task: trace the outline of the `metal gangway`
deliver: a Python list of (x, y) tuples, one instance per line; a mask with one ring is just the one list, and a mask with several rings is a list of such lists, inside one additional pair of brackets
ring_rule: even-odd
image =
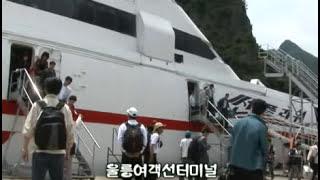
[[(258, 54), (259, 58), (264, 59), (264, 73), (266, 77), (281, 77), (285, 75), (295, 83), (310, 99), (314, 104), (318, 104), (318, 75), (312, 72), (302, 61), (297, 59), (293, 57), (283, 50), (281, 49), (276, 50), (276, 49), (269, 47), (271, 46), (265, 45), (264, 49), (260, 49)], [(271, 73), (267, 72), (267, 65), (274, 69), (277, 73)]]
[[(207, 107), (206, 111), (209, 115), (209, 118), (205, 113), (201, 116), (195, 116), (197, 120), (209, 126), (219, 138), (220, 142), (214, 144), (217, 148), (214, 152), (214, 154), (219, 154), (218, 163), (220, 168), (219, 168), (218, 172), (223, 172), (227, 167), (229, 162), (230, 144), (231, 130), (236, 122), (236, 121), (240, 120), (235, 114), (231, 117), (225, 117), (213, 103), (207, 100)], [(268, 135), (278, 140), (283, 143), (292, 143), (292, 139), (297, 139), (301, 142), (301, 146), (305, 151), (310, 149), (309, 148), (317, 139), (318, 135), (317, 134), (318, 130), (310, 127), (301, 125), (297, 123), (291, 123), (284, 119), (280, 119), (272, 116), (264, 116), (263, 119), (265, 121), (268, 128)], [(290, 126), (295, 130), (290, 135), (289, 131)], [(287, 130), (288, 134), (282, 134), (282, 132)], [(283, 153), (282, 152), (282, 156), (287, 156), (287, 154)], [(283, 160), (282, 164), (287, 164)], [(212, 111), (208, 110), (212, 108)], [(282, 167), (285, 168), (285, 166)]]
[[(17, 104), (17, 110), (16, 114), (14, 118), (13, 124), (10, 130), (10, 135), (5, 148), (3, 157), (2, 162), (2, 175), (4, 178), (15, 179), (31, 179), (31, 169), (32, 165), (30, 161), (27, 163), (22, 160), (21, 154), (17, 154), (18, 159), (17, 162), (12, 163), (8, 163), (7, 156), (11, 150), (10, 148), (12, 143), (13, 136), (22, 136), (22, 127), (18, 127), (18, 122), (21, 117), (27, 115), (33, 103), (38, 100), (42, 100), (41, 94), (37, 86), (34, 82), (32, 78), (26, 69), (18, 69), (13, 71), (10, 77), (9, 91), (8, 96), (8, 100), (14, 100)], [(91, 180), (95, 178), (94, 163), (95, 165), (95, 151), (97, 148), (100, 149), (100, 145), (97, 142), (88, 128), (83, 121), (82, 118), (78, 118), (77, 123), (76, 121), (75, 135), (77, 143), (76, 148), (76, 153), (73, 159), (72, 172), (72, 179), (89, 179)], [(92, 149), (89, 147), (92, 146)]]

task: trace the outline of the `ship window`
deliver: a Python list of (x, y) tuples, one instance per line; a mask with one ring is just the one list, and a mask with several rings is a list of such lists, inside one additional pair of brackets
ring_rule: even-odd
[(175, 62), (178, 63), (183, 63), (183, 55), (179, 54), (174, 54)]
[(119, 11), (117, 15), (118, 19), (118, 23), (119, 23), (118, 29), (119, 31), (127, 34), (133, 32), (135, 36), (136, 34), (136, 17), (134, 16), (130, 16), (129, 13), (125, 12), (123, 12)]
[(116, 10), (114, 9), (108, 9), (105, 7), (98, 7), (96, 10), (96, 19), (95, 23), (99, 26), (101, 26), (112, 30), (116, 30), (118, 25), (117, 26)]
[[(49, 2), (48, 11), (53, 13), (68, 17), (72, 17), (72, 16), (74, 13), (74, 1), (72, 0), (53, 0), (51, 1), (47, 1)], [(45, 0), (41, 0), (44, 1), (45, 3)]]
[(99, 3), (88, 0), (8, 0), (14, 2), (35, 8), (50, 12), (56, 14), (71, 18), (94, 25), (99, 26), (103, 28), (109, 29), (128, 35), (136, 37), (136, 15), (115, 8)]
[(77, 11), (78, 9), (76, 16), (78, 20), (92, 24), (93, 24), (94, 18), (94, 6), (92, 2), (88, 1), (81, 0), (77, 0)]
[(174, 28), (173, 29), (175, 33), (175, 48), (179, 50), (180, 50), (193, 54), (212, 60), (213, 59), (216, 57), (215, 55), (206, 43), (204, 42), (199, 38), (195, 36), (182, 31)]

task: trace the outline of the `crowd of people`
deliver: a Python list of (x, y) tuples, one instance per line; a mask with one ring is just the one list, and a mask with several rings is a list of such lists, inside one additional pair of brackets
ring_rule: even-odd
[[(40, 101), (33, 104), (28, 114), (23, 127), (24, 140), (23, 138), (22, 158), (26, 161), (28, 160), (30, 140), (34, 141), (32, 161), (32, 180), (44, 180), (47, 170), (52, 180), (71, 179), (72, 175), (72, 157), (75, 153), (75, 148), (76, 144), (74, 136), (75, 121), (83, 116), (76, 112), (74, 104), (77, 100), (77, 96), (71, 95), (72, 91), (69, 86), (72, 82), (72, 78), (68, 75), (63, 82), (57, 77), (54, 69), (55, 65), (54, 61), (49, 62), (49, 67), (47, 61), (49, 57), (49, 53), (43, 53), (40, 59), (36, 60), (35, 80), (44, 98)], [(267, 164), (272, 180), (274, 176), (273, 165), (275, 152), (271, 143), (268, 139), (267, 127), (263, 118), (263, 116), (267, 108), (267, 103), (260, 99), (254, 99), (251, 104), (251, 114), (237, 121), (231, 131), (229, 162), (229, 172), (228, 176), (230, 180), (239, 179), (255, 180), (264, 179), (265, 172)], [(158, 164), (158, 155), (163, 144), (162, 137), (166, 125), (160, 122), (153, 122), (151, 126), (147, 127), (137, 120), (138, 114), (138, 110), (134, 107), (130, 107), (127, 111), (128, 119), (119, 126), (118, 135), (118, 140), (122, 154), (122, 164), (140, 165), (144, 164)], [(199, 136), (192, 137), (191, 131), (187, 131), (184, 138), (176, 145), (180, 147), (181, 164), (209, 164), (209, 155), (208, 150), (212, 147), (208, 144), (207, 140), (211, 130), (208, 126), (204, 126)], [(312, 180), (317, 176), (318, 160), (318, 146), (316, 142), (315, 146), (311, 146), (307, 158), (313, 171)], [(219, 100), (217, 104), (219, 110), (227, 119), (229, 108), (228, 92), (224, 97)], [(202, 96), (205, 98), (204, 102), (209, 102), (215, 105), (214, 96), (214, 85), (212, 84), (203, 89)], [(298, 166), (292, 161), (289, 167), (289, 178), (296, 177), (301, 178), (302, 166)], [(295, 143), (289, 153), (289, 157), (295, 157), (300, 154), (299, 149), (299, 143)], [(153, 174), (147, 174), (147, 178), (139, 176), (134, 179), (148, 179), (152, 180), (157, 179), (157, 175)], [(190, 96), (190, 103), (191, 107), (195, 107), (194, 92)], [(203, 102), (202, 106), (204, 113), (209, 116), (206, 112), (207, 104)], [(209, 111), (213, 114), (217, 112), (209, 105)], [(206, 179), (204, 175), (200, 176), (194, 179)]]
[[(191, 90), (190, 94), (189, 95), (189, 102), (190, 116), (198, 115), (199, 114), (206, 118), (210, 119), (223, 116), (225, 118), (230, 118), (231, 116), (231, 111), (229, 103), (229, 93), (226, 93), (225, 96), (220, 99), (219, 99), (216, 104), (215, 97), (215, 89), (214, 84), (205, 84), (204, 87), (197, 92), (195, 89)], [(217, 114), (217, 110), (221, 113), (222, 114)], [(192, 119), (191, 116), (190, 119)]]
[(22, 132), (24, 136), (22, 152), (22, 156), (23, 160), (28, 161), (30, 140), (32, 140), (36, 146), (32, 147), (33, 151), (32, 162), (32, 180), (43, 180), (47, 171), (49, 171), (50, 179), (59, 180), (65, 179), (72, 180), (72, 157), (75, 153), (75, 140), (74, 135), (75, 121), (81, 116), (75, 109), (74, 104), (77, 100), (77, 96), (71, 95), (68, 97), (67, 102), (59, 99), (58, 96), (62, 90), (62, 81), (56, 77), (49, 77), (44, 82), (43, 90), (45, 95), (43, 99), (33, 104), (27, 116)]
[[(29, 151), (29, 144), (34, 144), (32, 148), (33, 153), (32, 160), (32, 180), (44, 180), (47, 170), (51, 179), (58, 180), (72, 180), (72, 158), (76, 152), (76, 141), (74, 134), (75, 123), (78, 119), (83, 117), (82, 115), (77, 113), (75, 106), (77, 99), (76, 95), (72, 95), (72, 91), (69, 85), (73, 82), (70, 76), (65, 77), (64, 83), (56, 76), (55, 65), (56, 65), (55, 61), (48, 62), (49, 58), (49, 52), (43, 52), (40, 59), (38, 57), (34, 63), (22, 63), (25, 65), (18, 68), (26, 68), (32, 79), (35, 83), (43, 99), (36, 101), (33, 104), (27, 116), (22, 132), (24, 136), (23, 142), (22, 155), (23, 160), (28, 161)], [(30, 86), (26, 89), (29, 91), (31, 99), (37, 99), (33, 89)], [(28, 59), (26, 55), (24, 55), (23, 62), (24, 62)], [(33, 143), (29, 142), (34, 141)]]
[[(158, 156), (159, 150), (163, 144), (161, 137), (163, 133), (166, 125), (160, 122), (153, 122), (151, 126), (146, 129), (144, 125), (140, 123), (136, 120), (138, 113), (137, 108), (132, 107), (127, 110), (128, 120), (119, 126), (118, 135), (118, 141), (120, 145), (122, 154), (122, 164), (130, 164), (133, 168), (136, 164), (142, 166), (143, 163), (148, 164), (158, 164)], [(192, 132), (188, 131), (185, 138), (181, 140), (180, 144), (182, 163), (209, 164), (209, 156), (207, 152), (210, 148), (210, 145), (207, 144), (207, 140), (208, 136), (211, 131), (206, 125), (201, 131), (201, 135), (191, 140), (191, 133)], [(145, 179), (152, 180), (157, 179), (157, 175), (148, 173)], [(137, 179), (143, 179), (142, 175), (134, 178)], [(203, 179), (204, 177), (200, 178), (198, 177), (195, 179)], [(193, 148), (190, 148), (190, 143)], [(122, 178), (125, 179), (132, 179), (130, 178)]]
[[(259, 99), (254, 99), (251, 105), (251, 114), (235, 123), (231, 131), (229, 162), (227, 177), (231, 180), (241, 179), (254, 180), (265, 179), (267, 167), (271, 178), (274, 179), (274, 167), (275, 151), (272, 143), (271, 138), (268, 134), (266, 123), (263, 119), (268, 104), (263, 100)], [(132, 165), (132, 167), (137, 164), (141, 165), (144, 163), (150, 164), (157, 163), (157, 155), (159, 152), (160, 144), (164, 126), (162, 123), (158, 122), (146, 130), (145, 126), (136, 120), (138, 111), (133, 107), (127, 110), (128, 116), (128, 121), (120, 125), (118, 138), (122, 153), (122, 163)], [(205, 126), (202, 130), (200, 136), (192, 137), (191, 132), (187, 131), (184, 138), (182, 138), (179, 144), (182, 164), (209, 164), (209, 153), (210, 145), (208, 145), (207, 139), (211, 131), (209, 127)], [(310, 149), (307, 160), (310, 164), (313, 170), (312, 180), (317, 174), (317, 167), (318, 161), (317, 156), (318, 150), (316, 145), (310, 147)], [(289, 179), (296, 177), (299, 179), (302, 178), (302, 165), (289, 161)], [(291, 159), (294, 155), (300, 157), (299, 143), (295, 143), (288, 155)], [(228, 93), (226, 96), (220, 100), (221, 106), (227, 108)], [(156, 179), (156, 177), (150, 175), (145, 179)], [(204, 175), (195, 179), (206, 179)], [(136, 128), (136, 131), (142, 131), (139, 133), (135, 132), (132, 128)], [(137, 180), (143, 177), (136, 177)], [(179, 177), (179, 179), (184, 179), (184, 177)], [(194, 177), (188, 177), (189, 180)], [(137, 149), (133, 151), (134, 147)]]

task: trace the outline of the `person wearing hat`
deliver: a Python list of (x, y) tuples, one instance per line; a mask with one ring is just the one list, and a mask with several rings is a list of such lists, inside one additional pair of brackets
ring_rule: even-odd
[[(133, 167), (138, 164), (142, 167), (142, 155), (147, 144), (147, 131), (144, 125), (139, 123), (136, 119), (138, 112), (136, 108), (135, 107), (131, 107), (127, 110), (128, 116), (128, 120), (120, 125), (120, 126), (118, 130), (118, 142), (119, 142), (122, 153), (122, 159), (121, 163), (124, 164), (131, 164), (132, 166)], [(142, 176), (138, 176), (140, 177), (135, 177), (135, 179), (142, 179)], [(130, 178), (122, 178), (125, 179), (132, 179)]]
[[(166, 126), (164, 124), (160, 122), (157, 122), (154, 124), (153, 133), (151, 136), (150, 145), (150, 150), (149, 161), (148, 163), (152, 164), (156, 164), (158, 163), (157, 158), (157, 154), (159, 151), (161, 144), (160, 136), (163, 132), (163, 128)], [(149, 179), (151, 180), (156, 179), (156, 174), (152, 174), (154, 175), (149, 175), (148, 178)]]

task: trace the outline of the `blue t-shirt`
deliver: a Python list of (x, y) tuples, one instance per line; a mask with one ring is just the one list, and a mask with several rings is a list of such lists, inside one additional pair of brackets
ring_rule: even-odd
[(247, 117), (240, 119), (234, 126), (231, 132), (231, 144), (230, 163), (231, 165), (248, 170), (263, 170), (265, 169), (267, 150), (267, 127), (262, 119), (256, 115), (252, 114)]

